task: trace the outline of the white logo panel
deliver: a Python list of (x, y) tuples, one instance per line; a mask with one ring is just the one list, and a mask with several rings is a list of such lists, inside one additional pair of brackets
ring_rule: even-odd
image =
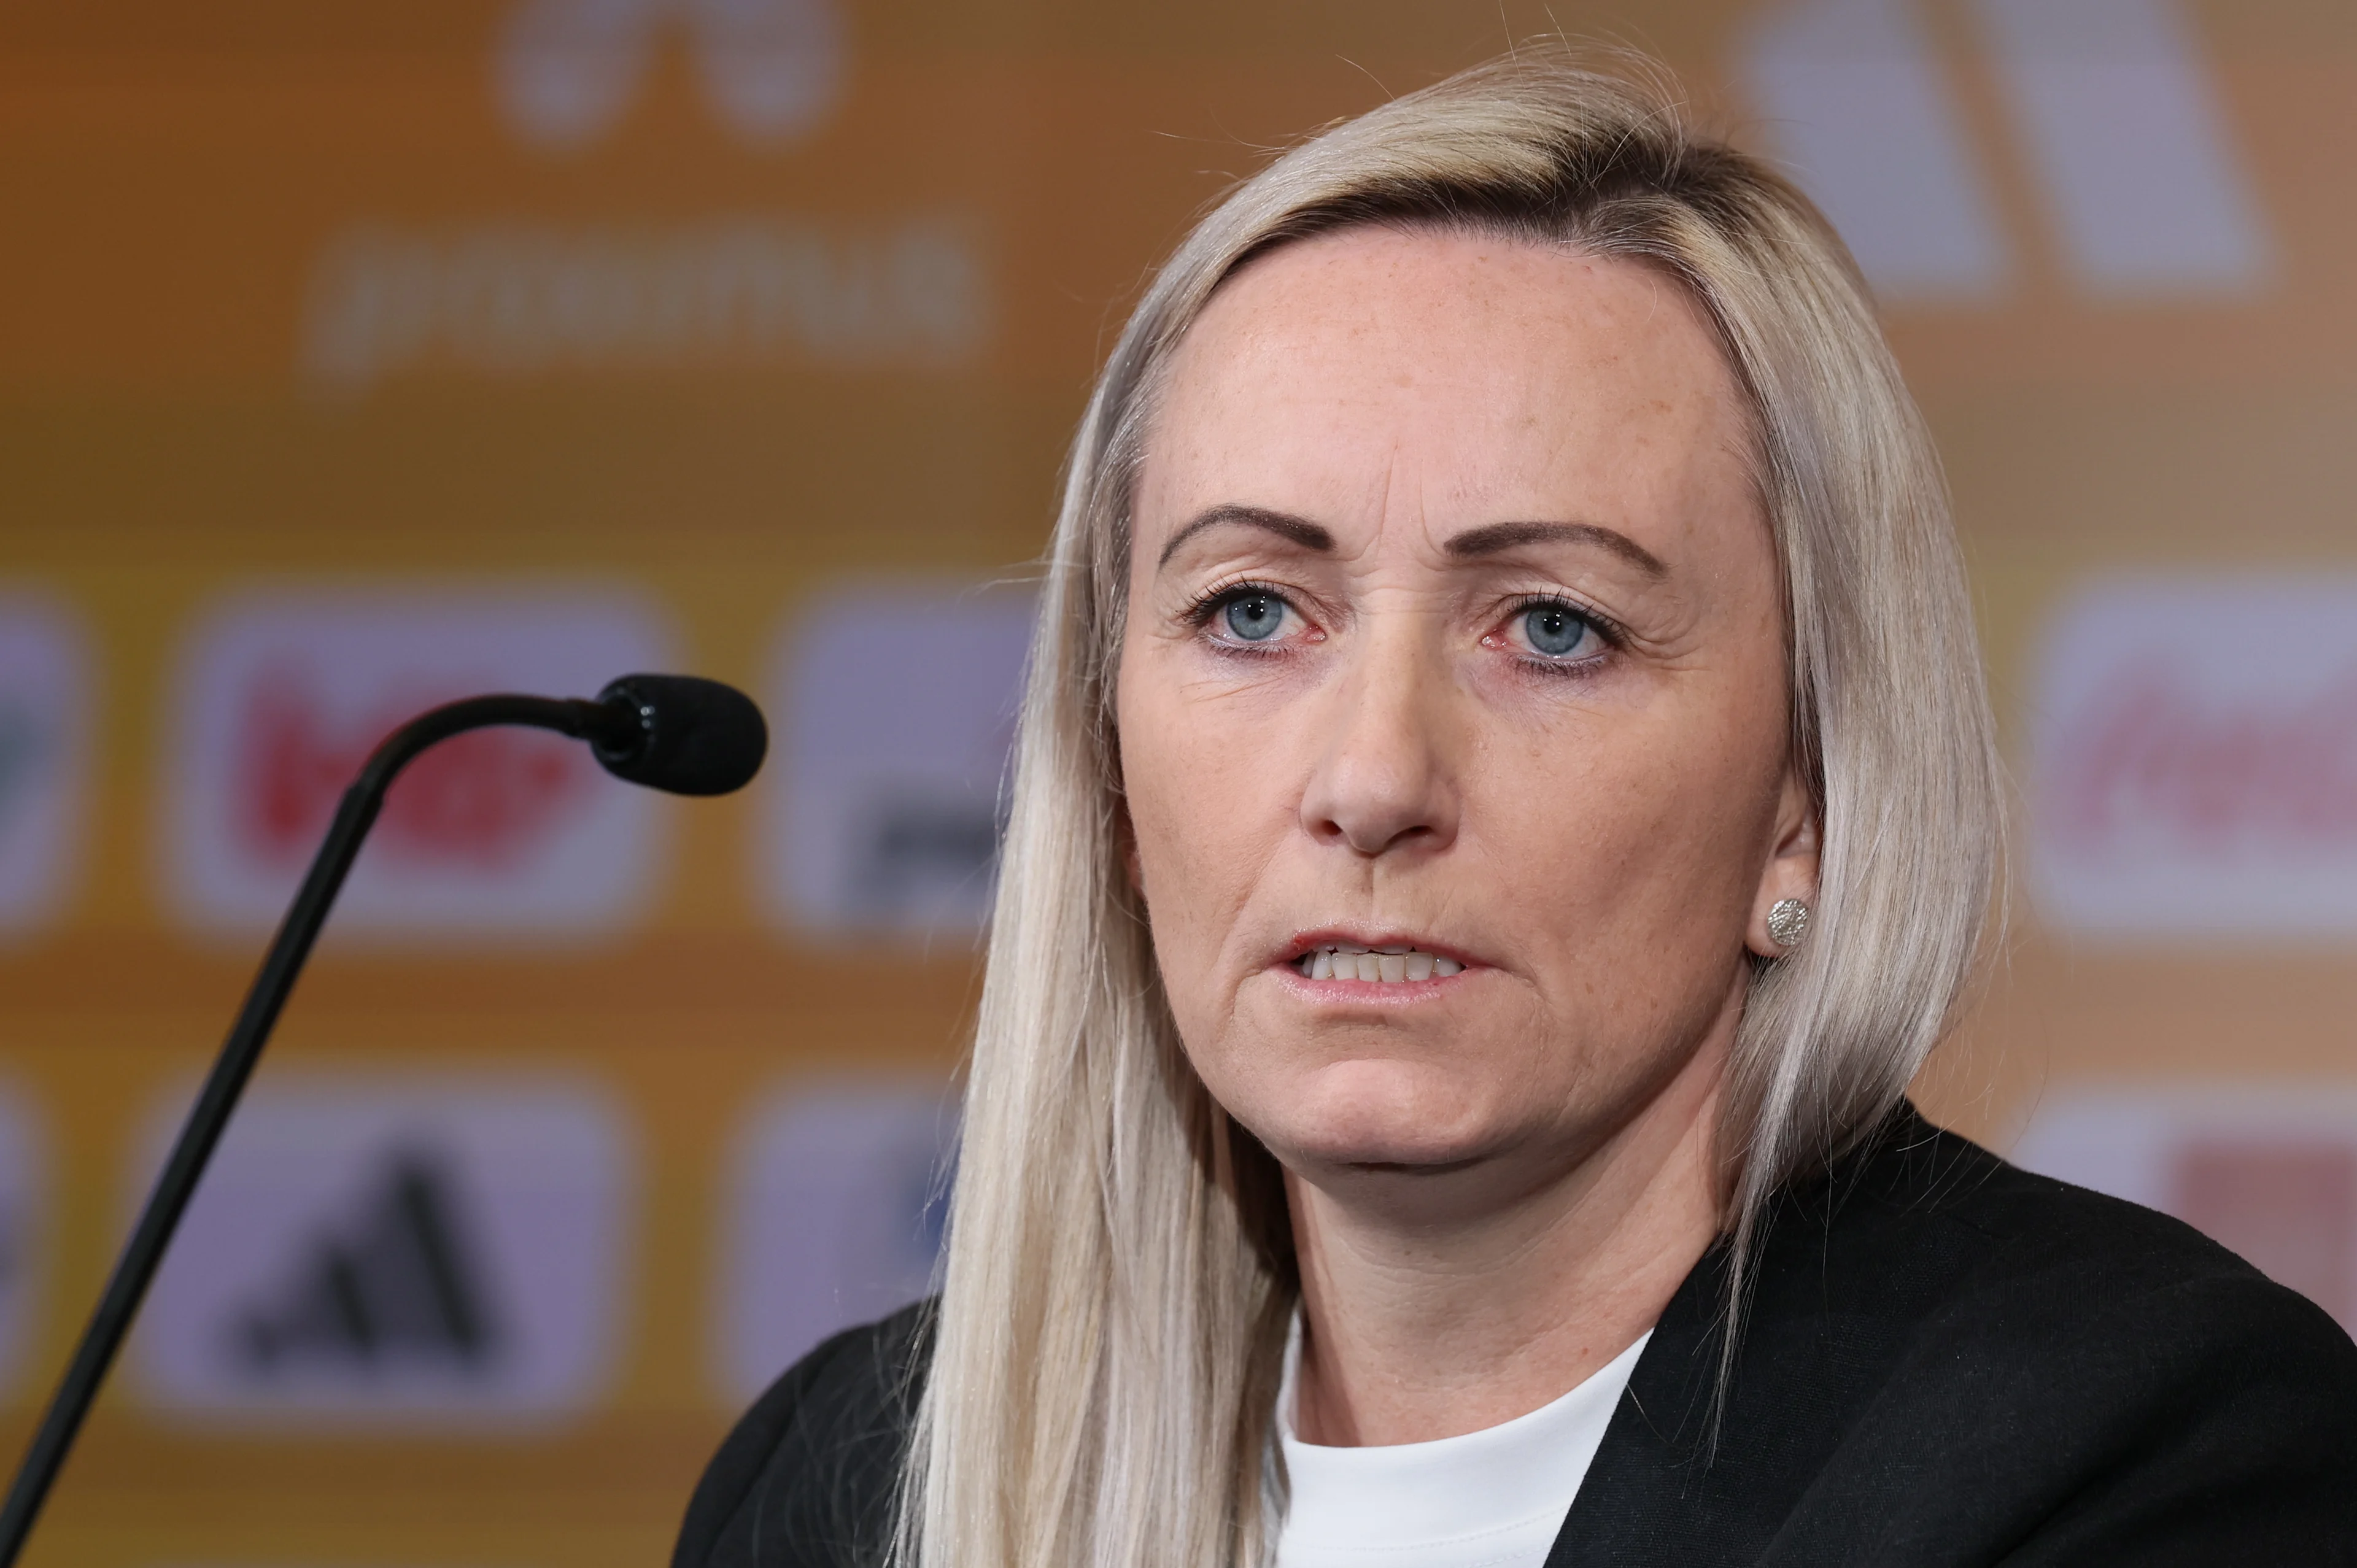
[(2357, 1329), (2357, 1090), (2341, 1084), (2295, 1089), (2220, 1085), (2197, 1088), (2082, 1090), (2041, 1107), (2012, 1155), (2024, 1167), (2161, 1210), (2194, 1225), (2276, 1280), (2316, 1301), (2346, 1327)]
[(2127, 581), (2086, 589), (2060, 611), (2041, 656), (2031, 735), (2034, 886), (2042, 915), (2060, 929), (2084, 934), (2167, 940), (2357, 937), (2357, 578)]
[(783, 694), (784, 721), (769, 855), (772, 904), (784, 918), (807, 929), (853, 934), (967, 934), (979, 928), (990, 910), (1000, 810), (1031, 623), (1032, 598), (1013, 589), (960, 589), (922, 582), (862, 585), (819, 596), (780, 642), (770, 689)]
[(806, 1352), (837, 1330), (878, 1318), (929, 1294), (939, 1256), (954, 1129), (954, 1109), (940, 1084), (843, 1084), (791, 1092), (758, 1113), (744, 1132), (735, 1162), (718, 1339), (720, 1381), (737, 1400), (750, 1399)]
[[(239, 1110), (168, 1252), (132, 1344), (134, 1368), (149, 1403), (197, 1423), (234, 1426), (457, 1428), (543, 1424), (590, 1403), (610, 1381), (620, 1337), (636, 1188), (635, 1149), (608, 1099), (571, 1078), (511, 1075), (395, 1077), (317, 1070), (257, 1085)], [(152, 1117), (134, 1197), (142, 1197), (187, 1109), (178, 1096)]]
[(53, 916), (68, 887), (79, 850), (88, 779), (87, 761), (93, 695), (86, 639), (69, 614), (55, 602), (30, 593), (0, 591), (0, 940), (35, 929)]
[[(439, 703), (495, 691), (587, 697), (619, 675), (666, 666), (669, 641), (640, 601), (618, 595), (446, 592), (250, 595), (221, 604), (198, 628), (178, 665), (178, 737), (165, 790), (167, 889), (191, 926), (244, 933), (274, 925), (300, 880), (343, 793), (371, 748), (402, 722)], [(662, 800), (606, 776), (581, 744), (544, 731), (499, 727), (457, 736), (423, 754), (396, 782), (338, 906), (328, 934), (451, 940), (580, 939), (624, 928), (643, 909), (671, 821)]]

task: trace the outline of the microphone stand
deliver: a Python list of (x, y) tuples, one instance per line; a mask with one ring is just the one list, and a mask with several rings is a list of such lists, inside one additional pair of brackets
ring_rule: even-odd
[(492, 694), (436, 707), (405, 725), (378, 746), (344, 795), (320, 848), (273, 942), (51, 1400), (0, 1511), (0, 1568), (13, 1568), (317, 936), (395, 777), (414, 757), (438, 742), (474, 728), (511, 725), (548, 729), (593, 743), (608, 766), (635, 755), (649, 741), (652, 715), (625, 693), (604, 703)]

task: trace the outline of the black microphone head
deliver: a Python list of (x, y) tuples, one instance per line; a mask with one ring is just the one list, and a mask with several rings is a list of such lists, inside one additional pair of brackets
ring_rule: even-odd
[(746, 694), (722, 682), (695, 677), (635, 673), (608, 683), (597, 699), (601, 705), (631, 710), (637, 721), (631, 745), (620, 746), (594, 742), (592, 751), (609, 772), (627, 780), (685, 796), (714, 796), (736, 791), (756, 776), (767, 753), (768, 729), (759, 707)]

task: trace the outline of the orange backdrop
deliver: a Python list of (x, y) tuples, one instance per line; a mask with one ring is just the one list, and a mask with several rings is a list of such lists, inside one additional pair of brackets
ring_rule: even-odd
[[(750, 1248), (861, 1200), (795, 1186), (838, 1139), (909, 1138), (909, 1111), (953, 1069), (975, 987), (967, 874), (985, 724), (941, 769), (860, 724), (1004, 650), (984, 592), (1041, 547), (1063, 444), (1125, 302), (1196, 209), (1282, 141), (1547, 29), (1639, 44), (1671, 61), (1713, 122), (1792, 162), (1857, 239), (1953, 476), (2020, 811), (2007, 961), (1921, 1090), (1934, 1113), (1984, 1138), (2186, 1210), (2345, 1314), (2357, 1310), (2357, 532), (2356, 11), (2326, 0), (1665, 0), (1649, 4), (721, 0), (18, 4), (0, 21), (0, 694), (21, 698), (20, 745), (0, 731), (0, 1443), (14, 1455), (118, 1240), (152, 1125), (209, 1056), (249, 974), (284, 849), (215, 865), (204, 835), (250, 809), (251, 756), (208, 753), (184, 715), (277, 670), (307, 693), (309, 746), (411, 690), (502, 668), (550, 604), (583, 606), (585, 649), (641, 650), (763, 693), (781, 743), (770, 782), (730, 800), (629, 805), (633, 859), (609, 887), (511, 864), (477, 794), (557, 778), (486, 759), (447, 821), (417, 804), (418, 867), (322, 952), (264, 1069), (286, 1133), (245, 1177), (288, 1240), (250, 1283), (188, 1275), (183, 1337), (135, 1352), (59, 1490), (32, 1560), (60, 1564), (614, 1564), (655, 1561), (764, 1348)], [(520, 1082), (555, 1132), (447, 1132), (457, 1165), (514, 1170), (512, 1214), (485, 1198), (466, 1246), (580, 1228), (587, 1348), (475, 1386), (448, 1303), (397, 1310), (369, 1272), (421, 1246), (396, 1182), (297, 1214), (311, 1145), (329, 1187), (343, 1125), (302, 1095), (321, 1082), (350, 1106)], [(207, 1302), (255, 1343), (340, 1345), (341, 1361), (226, 1360)], [(871, 829), (900, 892), (807, 871)], [(463, 848), (457, 935), (436, 935), (435, 844)], [(375, 1328), (313, 1321), (344, 1263)], [(914, 803), (880, 828), (857, 813), (895, 779)], [(527, 1282), (514, 1284), (508, 1330), (537, 1332)]]

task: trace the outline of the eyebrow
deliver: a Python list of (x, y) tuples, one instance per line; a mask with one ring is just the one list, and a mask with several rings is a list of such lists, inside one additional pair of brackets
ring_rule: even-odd
[(1185, 542), (1200, 532), (1221, 525), (1237, 525), (1258, 529), (1276, 535), (1301, 548), (1317, 553), (1331, 552), (1335, 543), (1329, 531), (1307, 520), (1267, 509), (1234, 504), (1224, 504), (1210, 508), (1178, 529), (1166, 544), (1156, 565), (1165, 566)]
[[(1477, 559), (1529, 544), (1570, 543), (1597, 546), (1622, 559), (1655, 581), (1670, 575), (1666, 564), (1617, 530), (1592, 523), (1542, 521), (1506, 521), (1468, 530), (1450, 538), (1443, 548), (1455, 560)], [(1177, 531), (1167, 542), (1157, 561), (1157, 568), (1168, 564), (1189, 539), (1204, 531), (1222, 525), (1244, 526), (1270, 532), (1303, 549), (1322, 554), (1334, 549), (1331, 532), (1296, 515), (1247, 505), (1223, 504), (1207, 509)]]
[(1650, 578), (1659, 580), (1670, 575), (1666, 564), (1619, 531), (1593, 523), (1541, 521), (1509, 521), (1479, 527), (1453, 536), (1445, 546), (1447, 553), (1458, 560), (1473, 559), (1533, 543), (1580, 543), (1602, 548), (1637, 568)]

